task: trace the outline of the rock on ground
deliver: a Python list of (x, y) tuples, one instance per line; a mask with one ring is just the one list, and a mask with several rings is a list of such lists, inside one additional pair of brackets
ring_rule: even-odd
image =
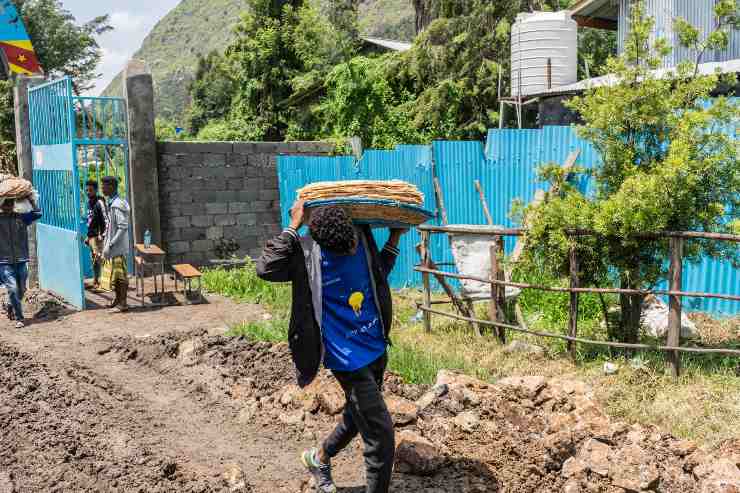
[(390, 395), (385, 395), (385, 402), (396, 426), (401, 426), (406, 425), (415, 421), (419, 412), (419, 408), (415, 403), (401, 397)]
[(396, 440), (397, 445), (395, 462), (397, 471), (410, 474), (429, 475), (439, 470), (445, 463), (446, 459), (439, 449), (428, 440), (414, 432), (405, 430), (398, 434)]

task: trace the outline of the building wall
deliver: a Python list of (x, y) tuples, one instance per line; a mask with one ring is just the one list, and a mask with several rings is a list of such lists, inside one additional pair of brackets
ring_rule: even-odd
[[(674, 50), (666, 59), (664, 63), (664, 67), (672, 67), (683, 61), (696, 59), (697, 53), (693, 50), (679, 46), (678, 40), (673, 28), (673, 19), (679, 17), (685, 19), (700, 30), (704, 37), (714, 30), (716, 22), (713, 11), (715, 0), (645, 0), (647, 14), (655, 19), (654, 36), (667, 39), (672, 43)], [(735, 30), (731, 33), (729, 46), (727, 50), (706, 52), (702, 58), (701, 62), (718, 62), (736, 59), (740, 58), (740, 32)], [(619, 0), (619, 20), (618, 37), (619, 53), (623, 52), (629, 26), (630, 12), (630, 7), (634, 0)]]
[(203, 265), (219, 257), (217, 252), (219, 244), (232, 240), (238, 245), (237, 256), (257, 256), (266, 240), (280, 231), (280, 201), (276, 161), (278, 155), (328, 155), (333, 149), (333, 145), (317, 142), (267, 143), (232, 142), (161, 142), (157, 145), (161, 223), (164, 249), (168, 252), (168, 264), (187, 263)]

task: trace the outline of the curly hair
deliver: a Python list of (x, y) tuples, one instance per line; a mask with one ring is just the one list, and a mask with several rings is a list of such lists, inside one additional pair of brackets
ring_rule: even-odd
[(324, 206), (311, 211), (309, 225), (309, 229), (312, 237), (321, 247), (338, 254), (347, 254), (353, 251), (356, 246), (358, 241), (352, 220), (348, 213), (340, 207), (334, 206)]

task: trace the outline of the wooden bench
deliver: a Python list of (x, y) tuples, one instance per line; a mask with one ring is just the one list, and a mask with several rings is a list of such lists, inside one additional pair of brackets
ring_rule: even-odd
[(182, 281), (184, 290), (186, 296), (193, 293), (192, 282), (196, 278), (198, 281), (197, 293), (198, 295), (198, 301), (202, 301), (202, 273), (190, 264), (179, 264), (171, 266), (174, 270), (175, 284), (175, 290), (179, 292), (178, 285), (178, 281)]

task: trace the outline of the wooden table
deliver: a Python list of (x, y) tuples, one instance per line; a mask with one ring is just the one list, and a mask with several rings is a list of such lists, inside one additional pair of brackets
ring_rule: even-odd
[(159, 295), (162, 299), (165, 291), (165, 268), (166, 252), (156, 245), (152, 244), (147, 247), (143, 244), (135, 244), (136, 255), (135, 260), (137, 291), (143, 307), (145, 304), (145, 286), (144, 282), (147, 267), (152, 267), (154, 285), (154, 296)]

